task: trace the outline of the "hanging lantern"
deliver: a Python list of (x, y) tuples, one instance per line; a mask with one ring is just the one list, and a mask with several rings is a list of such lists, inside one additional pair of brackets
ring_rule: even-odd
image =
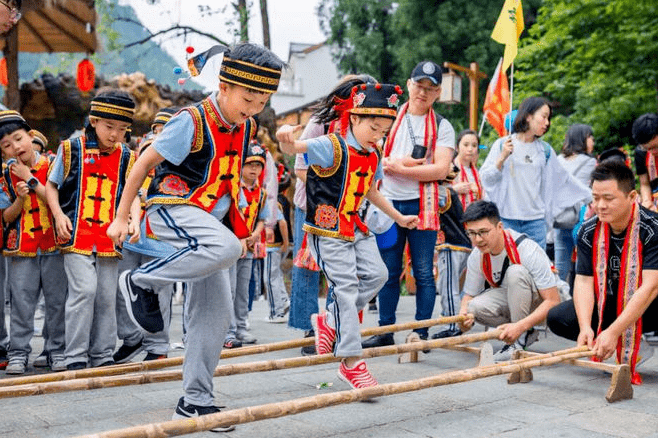
[(84, 58), (78, 65), (77, 70), (77, 79), (76, 77), (77, 87), (83, 92), (87, 92), (93, 89), (95, 82), (95, 66), (88, 58)]
[(3, 57), (0, 61), (0, 85), (7, 87), (8, 85), (8, 80), (7, 65), (6, 58)]

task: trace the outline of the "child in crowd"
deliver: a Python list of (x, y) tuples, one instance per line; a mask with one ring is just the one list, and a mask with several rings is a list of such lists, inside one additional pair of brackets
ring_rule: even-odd
[(479, 155), (479, 138), (477, 134), (474, 130), (467, 129), (460, 132), (457, 138), (457, 154), (454, 160), (454, 164), (458, 167), (459, 171), (457, 177), (451, 186), (459, 195), (463, 211), (473, 202), (483, 198), (484, 194), (477, 169), (477, 163)]
[[(173, 293), (174, 284), (165, 287), (157, 293), (164, 324), (163, 330), (156, 333), (144, 332), (132, 322), (127, 312), (125, 302), (118, 288), (116, 298), (117, 332), (118, 338), (123, 341), (121, 346), (113, 355), (114, 363), (124, 363), (129, 361), (145, 349), (147, 353), (143, 361), (156, 360), (166, 358), (169, 350), (169, 325), (171, 317), (171, 301)], [(142, 209), (142, 214), (140, 222), (140, 239), (135, 245), (128, 242), (123, 244), (122, 258), (119, 262), (118, 268), (119, 272), (133, 269), (156, 258), (165, 258), (176, 250), (173, 247), (156, 239), (146, 231), (146, 222), (143, 217), (147, 189), (153, 175), (151, 173), (146, 179), (139, 193)], [(140, 154), (151, 145), (163, 127), (177, 111), (176, 107), (163, 108), (157, 113), (151, 126), (151, 132), (147, 135), (147, 139), (142, 142), (139, 150)]]
[(266, 162), (266, 151), (258, 142), (254, 141), (250, 145), (246, 157), (243, 161), (241, 182), (242, 192), (247, 204), (242, 210), (247, 226), (251, 233), (246, 240), (247, 246), (247, 253), (237, 261), (228, 271), (231, 278), (231, 290), (233, 302), (233, 312), (229, 329), (224, 342), (224, 348), (238, 348), (245, 344), (253, 344), (258, 340), (248, 332), (248, 324), (249, 285), (252, 272), (252, 263), (255, 255), (262, 257), (264, 246), (262, 239), (264, 228), (264, 222), (266, 194), (260, 183), (261, 176)]
[(10, 337), (9, 362), (6, 370), (7, 374), (25, 374), (31, 349), (30, 342), (34, 332), (34, 315), (42, 288), (46, 304), (45, 320), (50, 334), (45, 341), (44, 350), (48, 352), (48, 361), (53, 372), (66, 370), (64, 359), (65, 340), (64, 335), (64, 307), (67, 290), (67, 285), (62, 257), (57, 251), (52, 216), (46, 203), (45, 188), (50, 162), (48, 158), (33, 150), (31, 128), (17, 111), (0, 111), (0, 145), (4, 156), (12, 156), (3, 172), (2, 186), (3, 190), (0, 201), (5, 227), (6, 244), (3, 253), (8, 258), (8, 285), (11, 292)]
[[(462, 296), (460, 282), (466, 270), (468, 257), (471, 251), (471, 243), (461, 220), (464, 210), (461, 203), (463, 196), (453, 189), (458, 172), (456, 165), (448, 175), (445, 182), (439, 186), (440, 206), (439, 210), (440, 216), (440, 229), (437, 235), (437, 265), (436, 288), (441, 297), (442, 316), (453, 316), (458, 315)], [(455, 322), (446, 328), (432, 335), (432, 339), (437, 339), (461, 335), (462, 333)]]
[[(184, 396), (179, 399), (173, 418), (187, 418), (219, 412), (213, 404), (213, 376), (230, 322), (232, 301), (228, 271), (246, 250), (246, 239), (250, 233), (240, 207), (240, 181), (242, 160), (255, 133), (255, 124), (252, 117), (263, 110), (271, 94), (276, 91), (284, 63), (268, 49), (244, 42), (231, 49), (224, 46), (217, 46), (191, 59), (189, 65), (192, 73), (198, 73), (213, 55), (224, 53), (219, 75), (219, 90), (196, 105), (185, 108), (169, 121), (152, 146), (146, 149), (137, 161), (127, 182), (115, 219), (107, 234), (119, 245), (129, 232), (129, 207), (150, 170), (157, 168), (147, 194), (147, 216), (152, 232), (161, 240), (174, 246), (177, 250), (170, 256), (122, 273), (119, 282), (131, 319), (146, 331), (155, 332), (162, 330), (163, 320), (155, 290), (179, 281), (192, 283), (186, 299), (186, 351), (183, 369)], [(227, 431), (235, 427), (229, 426), (214, 431)], [(226, 218), (231, 229), (221, 222)]]
[[(126, 179), (135, 160), (134, 154), (122, 141), (127, 140), (127, 132), (132, 123), (135, 104), (129, 93), (114, 89), (101, 90), (92, 100), (84, 135), (62, 142), (52, 165), (46, 190), (47, 199), (55, 220), (57, 239), (63, 254), (68, 286), (65, 315), (66, 325), (66, 365), (68, 370), (78, 370), (90, 365), (94, 367), (114, 364), (113, 357), (117, 333), (115, 309), (118, 271), (119, 249), (105, 233), (113, 219)], [(139, 199), (133, 195), (130, 201), (133, 221), (130, 226), (130, 233), (135, 241), (139, 238)]]
[[(267, 242), (267, 255), (265, 260), (264, 281), (270, 310), (268, 321), (272, 323), (284, 323), (288, 321), (286, 315), (290, 306), (290, 300), (284, 282), (283, 273), (281, 269), (281, 263), (283, 258), (288, 253), (289, 245), (289, 231), (290, 209), (289, 202), (282, 193), (289, 186), (290, 176), (288, 171), (280, 168), (279, 184), (278, 188), (279, 192), (277, 200), (277, 208), (278, 216), (276, 225), (274, 229), (274, 237), (272, 242)], [(287, 176), (287, 184), (283, 181)]]
[(276, 133), (283, 151), (288, 154), (305, 153), (309, 166), (306, 183), (307, 211), (304, 227), (308, 234), (308, 243), (317, 262), (327, 278), (333, 300), (328, 307), (328, 312), (312, 316), (317, 354), (333, 353), (342, 359), (338, 372), (339, 377), (353, 388), (361, 388), (378, 385), (361, 358), (362, 352), (358, 314), (386, 282), (387, 270), (379, 254), (375, 239), (357, 214), (365, 197), (401, 226), (413, 228), (418, 220), (417, 216), (403, 216), (378, 192), (375, 182), (382, 177), (379, 147), (381, 140), (390, 128), (396, 116), (401, 88), (386, 84), (364, 84), (353, 88), (350, 96), (338, 106), (341, 125), (340, 135), (333, 134), (303, 141), (295, 141), (295, 134), (300, 127), (284, 126)]
[(637, 146), (635, 153), (635, 165), (636, 171), (640, 184), (640, 201), (643, 206), (653, 211), (657, 211), (658, 187), (658, 167), (656, 157), (658, 154), (658, 114), (654, 113), (647, 113), (637, 118), (632, 125), (632, 134)]

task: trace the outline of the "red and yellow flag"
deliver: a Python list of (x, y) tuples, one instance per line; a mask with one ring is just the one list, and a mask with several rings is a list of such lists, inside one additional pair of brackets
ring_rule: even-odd
[(506, 116), (510, 111), (510, 93), (508, 81), (505, 72), (501, 68), (503, 60), (501, 57), (487, 90), (485, 101), (483, 108), (487, 120), (494, 128), (498, 133), (500, 137), (504, 136), (506, 132), (504, 121)]
[(491, 37), (496, 41), (505, 45), (505, 49), (503, 61), (503, 72), (506, 71), (513, 61), (517, 54), (517, 46), (518, 40), (524, 28), (523, 10), (521, 0), (505, 0), (503, 7), (492, 33)]

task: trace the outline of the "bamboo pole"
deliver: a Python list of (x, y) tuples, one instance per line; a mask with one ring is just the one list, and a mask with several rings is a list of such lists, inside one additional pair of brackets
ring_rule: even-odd
[[(0, 399), (5, 398), (29, 396), (56, 393), (155, 383), (174, 381), (182, 379), (182, 369), (165, 371), (157, 371), (138, 374), (133, 374), (41, 383), (37, 383), (0, 388)], [(292, 358), (254, 362), (221, 365), (216, 368), (214, 373), (215, 377), (295, 368), (325, 364), (342, 360), (330, 354), (311, 356), (304, 356)], [(427, 349), (443, 348), (452, 345), (478, 342), (497, 338), (501, 332), (499, 329), (485, 332), (442, 339), (364, 349), (362, 357), (367, 358), (377, 357)]]
[(591, 355), (591, 351), (581, 351), (555, 352), (550, 355), (532, 358), (521, 365), (513, 363), (474, 368), (444, 373), (434, 376), (413, 380), (388, 384), (382, 384), (368, 388), (324, 394), (291, 400), (231, 410), (199, 417), (155, 423), (88, 435), (83, 438), (153, 438), (174, 436), (209, 430), (218, 427), (240, 424), (291, 415), (332, 406), (360, 401), (378, 397), (404, 393), (433, 387), (465, 382), (492, 376), (517, 372), (525, 368), (554, 365), (563, 361)]
[[(4, 387), (37, 383), (58, 382), (70, 380), (102, 377), (157, 370), (182, 365), (184, 361), (184, 355), (160, 360), (115, 365), (82, 370), (43, 374), (4, 379), (0, 379), (0, 388)], [(221, 351), (220, 359), (225, 359), (296, 348), (313, 345), (315, 338), (302, 338), (290, 340)], [(362, 337), (415, 329), (460, 322), (464, 320), (466, 316), (443, 317), (439, 318), (363, 329), (360, 333)]]

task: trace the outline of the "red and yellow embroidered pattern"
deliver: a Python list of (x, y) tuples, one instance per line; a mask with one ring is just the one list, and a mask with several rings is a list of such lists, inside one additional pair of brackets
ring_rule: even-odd
[(328, 229), (333, 229), (336, 225), (338, 221), (338, 212), (336, 208), (330, 205), (322, 204), (317, 207), (315, 215), (315, 224), (320, 227)]
[(179, 177), (175, 175), (168, 175), (159, 183), (159, 190), (163, 193), (168, 195), (179, 196), (183, 196), (189, 193), (190, 190), (186, 182)]
[(7, 237), (6, 245), (8, 249), (17, 249), (18, 243), (18, 237), (17, 232), (15, 229), (10, 231)]

